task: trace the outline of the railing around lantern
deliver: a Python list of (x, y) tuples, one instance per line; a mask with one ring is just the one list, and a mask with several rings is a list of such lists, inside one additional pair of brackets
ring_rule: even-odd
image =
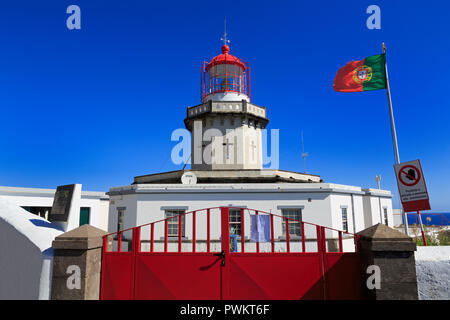
[[(176, 215), (135, 227), (108, 234), (104, 236), (103, 252), (128, 253), (132, 251), (154, 253), (201, 253), (220, 252), (222, 248), (222, 235), (228, 238), (231, 254), (242, 253), (298, 253), (321, 252), (356, 252), (358, 248), (358, 236), (351, 233), (259, 210), (237, 207), (213, 207), (215, 208), (200, 209)], [(265, 234), (255, 232), (253, 236), (250, 228), (255, 227), (255, 223), (250, 223), (253, 215), (268, 216), (264, 221), (269, 223), (270, 228), (261, 227)], [(262, 238), (255, 239), (255, 235)]]

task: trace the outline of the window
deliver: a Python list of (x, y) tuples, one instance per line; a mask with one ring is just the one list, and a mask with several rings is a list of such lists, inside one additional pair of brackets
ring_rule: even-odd
[(48, 216), (51, 211), (52, 207), (22, 207), (22, 208), (31, 213), (37, 215), (46, 219), (48, 219)]
[(231, 235), (236, 234), (234, 235), (240, 236), (241, 234), (241, 210), (239, 209), (229, 209), (229, 221), (230, 233)]
[[(285, 208), (287, 209), (282, 209), (282, 215), (283, 217), (296, 220), (297, 221), (289, 220), (288, 225), (289, 223), (289, 235), (292, 236), (292, 235), (297, 236), (301, 236), (301, 222), (300, 222), (302, 219), (301, 215), (302, 213), (302, 209), (298, 208)], [(283, 231), (283, 235), (286, 236), (286, 221), (284, 218), (283, 221), (282, 225)]]
[(341, 208), (342, 218), (342, 227), (345, 232), (348, 232), (348, 227), (347, 212), (347, 208)]
[(118, 213), (117, 224), (117, 231), (119, 231), (123, 230), (123, 217), (125, 212), (125, 208), (117, 208)]
[[(179, 218), (177, 217), (168, 220), (168, 237), (178, 237), (178, 234)], [(165, 212), (166, 218), (168, 218), (180, 215), (185, 213), (185, 209), (167, 209)], [(181, 236), (184, 237), (185, 235), (185, 215), (182, 215), (181, 218), (182, 225), (181, 226), (182, 232)]]
[(384, 214), (385, 225), (388, 226), (388, 217), (387, 208), (385, 207), (383, 208)]

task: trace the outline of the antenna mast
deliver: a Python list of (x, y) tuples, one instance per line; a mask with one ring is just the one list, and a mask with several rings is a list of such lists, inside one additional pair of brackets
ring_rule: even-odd
[(224, 17), (224, 34), (222, 38), (221, 39), (224, 43), (224, 45), (228, 45), (226, 44), (230, 42), (230, 39), (229, 41), (227, 37), (228, 35), (226, 29), (226, 17)]
[(306, 172), (306, 158), (309, 154), (309, 152), (304, 153), (304, 145), (303, 134), (303, 130), (301, 131), (302, 147), (302, 155), (301, 155), (303, 159), (304, 171), (305, 174)]

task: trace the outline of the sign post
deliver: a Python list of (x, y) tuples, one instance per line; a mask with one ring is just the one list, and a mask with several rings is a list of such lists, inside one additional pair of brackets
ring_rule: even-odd
[(394, 165), (401, 202), (405, 213), (408, 212), (416, 211), (418, 216), (422, 235), (425, 246), (427, 245), (420, 212), (422, 210), (430, 210), (429, 198), (420, 162), (420, 159), (411, 161)]

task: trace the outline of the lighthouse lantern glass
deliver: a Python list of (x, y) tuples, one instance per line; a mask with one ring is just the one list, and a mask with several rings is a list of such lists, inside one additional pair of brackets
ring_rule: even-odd
[(233, 65), (229, 64), (220, 64), (214, 66), (210, 68), (207, 74), (208, 78), (208, 82), (207, 93), (218, 92), (230, 91), (237, 92), (243, 92), (241, 86), (243, 82), (241, 79), (242, 73), (242, 69), (238, 66)]
[(207, 96), (215, 93), (232, 92), (243, 94), (247, 95), (250, 99), (250, 93), (248, 81), (249, 68), (247, 64), (240, 62), (240, 64), (226, 63), (216, 63), (209, 66), (205, 63), (202, 68), (201, 85), (201, 98), (203, 102)]

